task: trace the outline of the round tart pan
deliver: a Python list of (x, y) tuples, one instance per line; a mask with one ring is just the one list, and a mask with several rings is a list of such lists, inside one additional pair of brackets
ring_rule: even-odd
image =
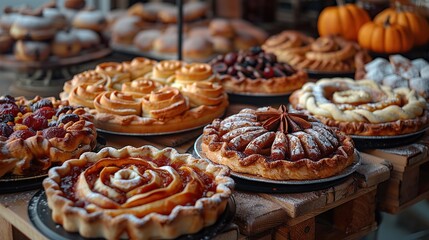
[[(358, 151), (355, 151), (355, 161), (341, 172), (339, 174), (326, 178), (310, 180), (274, 180), (252, 175), (235, 172), (231, 171), (231, 175), (234, 179), (236, 184), (236, 189), (241, 190), (254, 192), (277, 193), (291, 193), (315, 191), (328, 188), (337, 185), (347, 179), (350, 175), (354, 173), (360, 164), (361, 159)], [(202, 135), (201, 135), (194, 144), (193, 154), (197, 157), (207, 159), (201, 149)]]
[(289, 97), (292, 93), (269, 94), (261, 93), (232, 93), (228, 92), (229, 101), (232, 103), (253, 104), (251, 105), (264, 106), (274, 104), (287, 104), (289, 101)]
[(428, 127), (416, 132), (402, 135), (390, 136), (365, 136), (351, 135), (357, 149), (361, 150), (364, 149), (389, 148), (401, 146), (412, 143), (416, 141), (425, 134), (429, 127)]
[(354, 78), (355, 72), (356, 71), (351, 71), (333, 72), (326, 71), (308, 70), (304, 70), (308, 75), (310, 79), (317, 79), (328, 78), (343, 77)]
[[(79, 235), (79, 233), (67, 232), (63, 227), (52, 220), (52, 210), (48, 207), (47, 198), (44, 190), (40, 190), (31, 198), (28, 207), (28, 213), (30, 220), (39, 231), (49, 239), (62, 240), (83, 240), (88, 239)], [(235, 200), (231, 197), (228, 201), (225, 211), (219, 218), (215, 224), (204, 228), (200, 231), (194, 234), (183, 235), (177, 238), (177, 240), (196, 239), (211, 239), (221, 232), (234, 218), (236, 209)], [(102, 239), (101, 237), (96, 239)]]

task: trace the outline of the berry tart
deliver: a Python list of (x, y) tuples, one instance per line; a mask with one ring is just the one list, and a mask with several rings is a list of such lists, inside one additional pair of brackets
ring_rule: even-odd
[(171, 148), (159, 150), (151, 146), (144, 146), (139, 148), (127, 147), (118, 150), (111, 148), (105, 148), (96, 153), (85, 153), (78, 159), (73, 159), (65, 162), (62, 166), (51, 169), (48, 177), (42, 182), (47, 196), (48, 205), (52, 210), (52, 217), (55, 222), (62, 225), (65, 230), (71, 232), (77, 232), (84, 237), (100, 237), (108, 239), (128, 238), (133, 239), (171, 239), (186, 234), (193, 234), (208, 226), (213, 225), (225, 210), (234, 185), (233, 181), (229, 176), (229, 171), (225, 166), (214, 165), (203, 159), (197, 159), (188, 154), (180, 154)]
[(9, 173), (15, 175), (34, 175), (37, 173), (41, 173), (53, 165), (60, 164), (66, 160), (80, 156), (84, 152), (92, 151), (95, 147), (97, 134), (94, 126), (92, 122), (92, 116), (86, 112), (83, 108), (69, 106), (67, 101), (62, 101), (51, 98), (47, 98), (35, 97), (34, 99), (28, 100), (22, 97), (16, 98), (10, 96), (0, 97), (0, 143), (1, 147), (0, 160), (0, 177)]
[(219, 56), (211, 61), (212, 69), (220, 75), (220, 80), (226, 91), (230, 93), (241, 94), (285, 94), (300, 88), (307, 80), (307, 74), (301, 70), (297, 70), (285, 63), (278, 63), (275, 55), (271, 53), (267, 53), (259, 47), (254, 47), (247, 51), (233, 52)]
[(339, 131), (323, 124), (313, 117), (297, 112), (288, 112), (286, 106), (282, 105), (277, 109), (270, 107), (264, 107), (256, 109), (243, 109), (237, 114), (228, 117), (223, 120), (217, 119), (205, 127), (202, 137), (201, 151), (210, 161), (228, 166), (231, 170), (237, 173), (242, 173), (274, 180), (308, 180), (325, 178), (336, 175), (354, 162), (355, 158), (355, 150), (353, 142), (350, 137)]
[(382, 86), (371, 80), (354, 81), (353, 79), (343, 78), (335, 78), (331, 79), (322, 79), (315, 83), (307, 83), (299, 90), (294, 92), (290, 97), (289, 101), (294, 108), (305, 110), (319, 119), (325, 124), (329, 126), (336, 127), (347, 134), (353, 135), (370, 136), (394, 136), (417, 132), (423, 129), (429, 125), (429, 119), (428, 104), (424, 98), (418, 95), (415, 91), (405, 87), (392, 89), (387, 86)]

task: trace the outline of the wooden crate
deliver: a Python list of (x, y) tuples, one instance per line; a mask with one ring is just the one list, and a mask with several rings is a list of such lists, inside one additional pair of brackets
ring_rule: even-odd
[(253, 193), (238, 191), (234, 192), (237, 208), (235, 222), (239, 227), (242, 240), (261, 239), (333, 239), (363, 236), (376, 229), (375, 216), (377, 185), (386, 180), (390, 177), (390, 169), (383, 164), (373, 163), (363, 158), (363, 163), (355, 174), (339, 185), (322, 190), (304, 193), (278, 194)]
[(428, 180), (429, 166), (429, 158), (428, 154), (429, 146), (429, 135), (427, 132), (418, 142), (401, 147), (382, 149), (366, 150), (365, 152), (369, 154), (389, 161), (392, 165), (392, 170), (390, 179), (379, 187), (378, 192), (380, 204), (380, 210), (394, 214), (415, 203), (428, 197), (429, 195), (429, 184)]

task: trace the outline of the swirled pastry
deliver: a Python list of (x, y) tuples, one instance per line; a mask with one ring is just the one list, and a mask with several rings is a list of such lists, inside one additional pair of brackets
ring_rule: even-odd
[(94, 99), (101, 93), (108, 91), (108, 88), (101, 84), (96, 84), (90, 85), (86, 84), (82, 84), (75, 87), (70, 93), (68, 97), (68, 101), (73, 105), (82, 106), (90, 108), (94, 108)]
[[(279, 56), (291, 56), (289, 54), (295, 54), (303, 55), (311, 49), (310, 45), (314, 42), (314, 39), (300, 32), (291, 30), (287, 30), (275, 35), (269, 37), (261, 47), (267, 52), (273, 53), (277, 55), (280, 61), (284, 62), (288, 62), (288, 58), (282, 58)], [(290, 53), (286, 55), (282, 53)]]
[(408, 88), (398, 88), (392, 89), (386, 86), (382, 86), (371, 80), (367, 80), (355, 81), (351, 79), (337, 78), (332, 79), (322, 79), (315, 83), (307, 83), (299, 90), (293, 93), (289, 100), (293, 107), (299, 109), (304, 109), (316, 117), (329, 126), (337, 127), (341, 130), (348, 134), (359, 135), (380, 136), (397, 135), (415, 132), (423, 128), (429, 124), (428, 108), (425, 99)]
[(131, 95), (123, 93), (116, 91), (109, 91), (98, 95), (94, 100), (94, 106), (96, 110), (100, 113), (107, 113), (121, 116), (134, 115), (141, 115), (142, 107), (141, 100), (135, 98)]
[(108, 239), (128, 238), (133, 239), (168, 239), (175, 238), (181, 235), (195, 233), (203, 228), (215, 223), (220, 215), (224, 212), (234, 184), (226, 167), (211, 164), (204, 160), (194, 158), (188, 154), (178, 154), (174, 149), (168, 148), (160, 150), (150, 146), (144, 146), (140, 148), (126, 147), (122, 149), (105, 148), (96, 153), (83, 154), (79, 159), (73, 159), (51, 170), (48, 177), (43, 182), (48, 201), (48, 205), (53, 211), (52, 217), (55, 222), (62, 225), (66, 231), (77, 232), (84, 237), (100, 237)]
[(111, 80), (109, 80), (110, 78), (111, 77), (104, 73), (99, 72), (94, 70), (90, 70), (74, 75), (73, 78), (69, 81), (65, 82), (62, 93), (60, 93), (61, 98), (64, 100), (67, 98), (69, 93), (77, 86), (83, 85), (84, 84), (89, 85), (96, 84), (100, 84), (104, 85)]
[(204, 128), (201, 146), (203, 152), (208, 159), (216, 163), (225, 165), (235, 172), (253, 175), (275, 180), (299, 180), (324, 178), (332, 176), (342, 171), (354, 161), (354, 146), (351, 138), (339, 131), (322, 124), (314, 118), (298, 112), (288, 112), (285, 106), (281, 105), (278, 109), (267, 107), (260, 108), (256, 110), (244, 109), (237, 114), (228, 117), (223, 120), (217, 119)]
[(183, 64), (183, 62), (175, 60), (163, 60), (165, 61), (161, 61), (155, 65), (152, 71), (145, 76), (153, 80), (158, 81), (162, 83), (167, 83), (167, 79), (175, 74), (175, 72), (181, 68)]
[(144, 112), (143, 116), (145, 116), (164, 119), (163, 118), (173, 117), (181, 114), (189, 109), (189, 104), (188, 99), (185, 98), (178, 89), (170, 87), (165, 87), (157, 91), (152, 93), (143, 98), (143, 108)]
[(224, 91), (222, 85), (217, 83), (207, 82), (193, 82), (195, 83), (184, 85), (181, 89), (182, 94), (189, 98), (191, 106), (196, 106), (205, 105), (210, 106), (222, 104), (222, 102), (227, 101), (227, 95)]
[(0, 145), (1, 149), (0, 158), (0, 177), (9, 173), (15, 175), (32, 175), (41, 174), (53, 165), (60, 164), (68, 159), (78, 157), (84, 152), (93, 150), (96, 144), (96, 131), (92, 121), (92, 116), (86, 112), (83, 108), (69, 106), (67, 101), (61, 101), (54, 98), (46, 98), (36, 97), (30, 100), (20, 97), (16, 99), (10, 96), (0, 97)]
[(288, 93), (301, 87), (307, 80), (307, 74), (301, 70), (296, 70), (288, 64), (278, 62), (274, 54), (265, 52), (259, 47), (254, 47), (247, 51), (234, 52), (219, 56), (211, 61), (212, 69), (219, 75), (220, 81), (227, 92), (236, 93), (277, 94), (283, 94)]
[(130, 72), (131, 74), (131, 79), (134, 79), (145, 76), (148, 72), (152, 71), (153, 67), (157, 62), (143, 57), (137, 57), (132, 60), (132, 61), (123, 63), (124, 69)]
[(172, 83), (172, 85), (179, 88), (184, 85), (196, 82), (209, 81), (217, 81), (217, 79), (215, 75), (212, 70), (212, 68), (209, 64), (201, 63), (193, 63), (189, 64), (185, 64), (178, 70), (175, 73), (172, 77), (170, 77), (168, 81)]
[(126, 69), (124, 65), (124, 64), (116, 62), (105, 62), (96, 66), (95, 71), (98, 72), (103, 73), (109, 76), (108, 80), (110, 80), (106, 83), (106, 87), (113, 89), (120, 90), (123, 83), (131, 81), (131, 76), (132, 76), (131, 72)]
[(138, 98), (144, 97), (145, 95), (149, 94), (153, 91), (155, 91), (161, 88), (162, 84), (158, 82), (152, 80), (145, 77), (141, 77), (141, 78), (134, 79), (133, 81), (125, 83), (123, 83), (121, 91), (125, 93), (133, 95), (133, 97)]

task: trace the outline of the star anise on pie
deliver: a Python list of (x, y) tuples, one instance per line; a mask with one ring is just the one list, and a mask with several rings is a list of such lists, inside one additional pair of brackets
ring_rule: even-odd
[(275, 109), (270, 107), (266, 110), (256, 112), (258, 120), (262, 122), (264, 128), (270, 131), (280, 131), (284, 133), (291, 133), (304, 130), (303, 129), (311, 128), (311, 124), (308, 120), (308, 116), (303, 114), (297, 113), (292, 113), (288, 112), (287, 107), (282, 105), (277, 109)]

